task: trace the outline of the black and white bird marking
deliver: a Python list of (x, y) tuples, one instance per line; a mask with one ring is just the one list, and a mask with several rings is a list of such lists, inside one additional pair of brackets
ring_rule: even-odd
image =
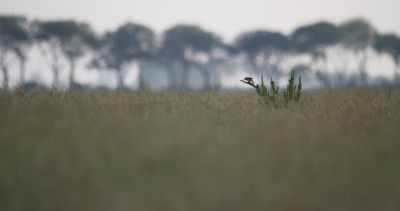
[(253, 78), (251, 77), (245, 77), (244, 80), (246, 80), (246, 81), (254, 83)]

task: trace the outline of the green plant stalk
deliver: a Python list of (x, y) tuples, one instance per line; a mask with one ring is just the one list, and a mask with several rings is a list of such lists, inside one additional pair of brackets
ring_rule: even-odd
[(302, 89), (301, 76), (299, 78), (299, 84), (298, 82), (297, 90), (295, 96), (295, 102), (298, 102), (302, 94), (301, 91)]
[(392, 90), (393, 92), (392, 86), (389, 86), (389, 88), (387, 92), (388, 101), (389, 100), (391, 100), (392, 96)]
[[(279, 87), (276, 87), (273, 79), (271, 76), (270, 83), (271, 89), (270, 93), (265, 85), (263, 76), (261, 74), (261, 86), (252, 82), (241, 80), (240, 81), (251, 86), (256, 89), (257, 94), (262, 98), (263, 98), (267, 101), (269, 100), (274, 102), (278, 102), (279, 100)], [(289, 101), (293, 101), (298, 102), (302, 94), (302, 87), (301, 76), (299, 77), (299, 81), (298, 85), (295, 85), (294, 80), (294, 76), (295, 72), (293, 69), (286, 91), (284, 88), (283, 93), (283, 95), (287, 104)], [(259, 102), (261, 102), (260, 99)]]

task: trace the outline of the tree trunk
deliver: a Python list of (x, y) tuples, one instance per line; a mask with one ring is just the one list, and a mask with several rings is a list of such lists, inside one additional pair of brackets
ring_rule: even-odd
[(53, 64), (52, 71), (53, 69), (53, 85), (56, 87), (58, 87), (59, 71), (58, 66)]
[(203, 72), (203, 76), (204, 88), (202, 89), (206, 90), (211, 89), (210, 74), (211, 76), (209, 69), (205, 69)]
[(3, 84), (8, 87), (8, 65), (6, 57), (7, 57), (7, 50), (5, 49), (0, 49), (1, 50), (0, 55), (0, 66), (3, 73)]
[(399, 63), (395, 63), (395, 66), (393, 78), (393, 83), (394, 87), (400, 87), (400, 61)]
[(362, 52), (361, 53), (359, 61), (359, 69), (361, 84), (364, 87), (368, 86), (367, 85), (367, 74), (366, 70), (367, 60), (367, 50), (366, 50)]
[(188, 62), (184, 62), (183, 68), (182, 71), (182, 76), (181, 80), (182, 78), (181, 84), (182, 88), (186, 89), (186, 91), (189, 87), (188, 86), (188, 82), (190, 70), (190, 64)]
[(4, 79), (3, 80), (4, 85), (8, 87), (8, 81), (9, 83), (8, 78), (8, 70), (7, 66), (3, 63), (1, 63), (1, 67), (3, 74)]
[(74, 58), (70, 58), (69, 60), (70, 64), (70, 74), (69, 79), (70, 83), (70, 87), (73, 87), (75, 84), (75, 80), (74, 80), (76, 65), (75, 60)]
[(124, 75), (125, 75), (122, 69), (120, 69), (116, 71), (117, 75), (117, 89), (123, 89), (124, 87)]
[(25, 83), (25, 59), (20, 59), (20, 81), (21, 85), (24, 85)]
[(211, 69), (212, 65), (211, 61), (204, 67), (203, 72), (203, 76), (204, 88), (203, 88), (204, 90), (211, 89)]
[(139, 66), (139, 73), (138, 77), (139, 87), (138, 86), (139, 90), (145, 89), (147, 88), (146, 83), (144, 79), (144, 70), (145, 72), (144, 67), (145, 65), (140, 63)]
[(329, 74), (326, 73), (326, 59), (323, 58), (323, 63), (322, 67), (319, 67), (318, 63), (319, 57), (313, 57), (310, 67), (311, 67), (314, 69), (315, 73), (315, 75), (319, 81), (323, 83), (325, 88), (331, 87), (332, 85), (329, 75)]
[(173, 64), (172, 62), (168, 62), (168, 63), (167, 67), (166, 72), (168, 76), (170, 85), (169, 84), (170, 89), (175, 89), (177, 88), (176, 84), (177, 84), (176, 78), (173, 72)]
[(395, 65), (395, 73), (396, 75), (400, 75), (400, 62), (396, 64)]

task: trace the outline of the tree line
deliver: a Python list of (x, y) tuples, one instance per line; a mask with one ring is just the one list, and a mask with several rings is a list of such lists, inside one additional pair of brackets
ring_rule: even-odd
[[(243, 61), (248, 71), (273, 77), (278, 80), (285, 73), (284, 69), (288, 59), (305, 56), (311, 59), (307, 67), (326, 86), (333, 86), (327, 72), (328, 60), (333, 53), (340, 61), (334, 63), (333, 68), (344, 82), (350, 67), (350, 62), (355, 62), (361, 86), (367, 86), (367, 75), (366, 71), (369, 49), (390, 55), (396, 68), (394, 74), (400, 76), (400, 38), (394, 34), (380, 34), (367, 20), (359, 18), (353, 19), (337, 25), (327, 22), (319, 22), (298, 27), (290, 35), (285, 35), (279, 32), (266, 30), (256, 30), (244, 32), (238, 35), (232, 43), (227, 43), (219, 36), (198, 26), (181, 24), (171, 27), (158, 36), (153, 30), (146, 26), (130, 22), (123, 24), (113, 31), (108, 31), (103, 34), (96, 34), (88, 24), (71, 20), (45, 21), (34, 20), (30, 22), (27, 18), (20, 16), (0, 16), (0, 66), (3, 76), (3, 83), (9, 85), (9, 76), (12, 64), (18, 64), (20, 74), (20, 83), (25, 85), (25, 66), (27, 59), (27, 51), (33, 46), (37, 46), (45, 62), (51, 70), (53, 75), (53, 85), (58, 86), (60, 73), (67, 65), (69, 69), (69, 80), (71, 86), (78, 86), (75, 73), (76, 65), (84, 56), (91, 55), (91, 60), (87, 68), (111, 71), (117, 75), (117, 83), (119, 88), (124, 88), (124, 79), (131, 64), (138, 63), (141, 71), (146, 71), (146, 65), (152, 64), (162, 68), (167, 73), (171, 88), (189, 88), (188, 79), (190, 71), (195, 69), (202, 73), (205, 89), (211, 86), (211, 77), (217, 77), (215, 73), (221, 65), (227, 66), (227, 61)], [(345, 55), (352, 55), (351, 60)]]

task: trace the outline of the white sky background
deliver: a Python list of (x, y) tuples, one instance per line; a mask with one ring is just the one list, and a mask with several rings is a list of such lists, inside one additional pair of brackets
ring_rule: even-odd
[(102, 33), (107, 30), (114, 30), (120, 25), (128, 21), (143, 24), (153, 29), (159, 35), (165, 30), (179, 23), (196, 24), (221, 36), (228, 42), (232, 41), (239, 33), (249, 30), (260, 29), (266, 29), (289, 34), (296, 28), (302, 25), (324, 20), (337, 24), (355, 17), (363, 17), (370, 21), (380, 33), (394, 33), (400, 36), (400, 0), (301, 0), (205, 0), (198, 1), (190, 0), (81, 0), (0, 0), (0, 15), (23, 15), (31, 19), (49, 20), (64, 19), (72, 19), (89, 23), (97, 33)]
[(363, 17), (371, 21), (374, 26), (381, 32), (394, 32), (400, 35), (400, 0), (394, 0), (292, 0), (200, 0), (111, 0), (0, 0), (0, 14), (15, 14), (24, 15), (32, 19), (36, 18), (45, 20), (54, 19), (73, 19), (87, 22), (92, 25), (95, 30), (101, 33), (107, 30), (113, 30), (126, 21), (130, 21), (147, 25), (158, 33), (178, 23), (184, 23), (197, 24), (220, 35), (229, 41), (241, 32), (251, 29), (266, 29), (280, 31), (287, 34), (299, 26), (317, 21), (324, 20), (339, 23), (355, 17)]

